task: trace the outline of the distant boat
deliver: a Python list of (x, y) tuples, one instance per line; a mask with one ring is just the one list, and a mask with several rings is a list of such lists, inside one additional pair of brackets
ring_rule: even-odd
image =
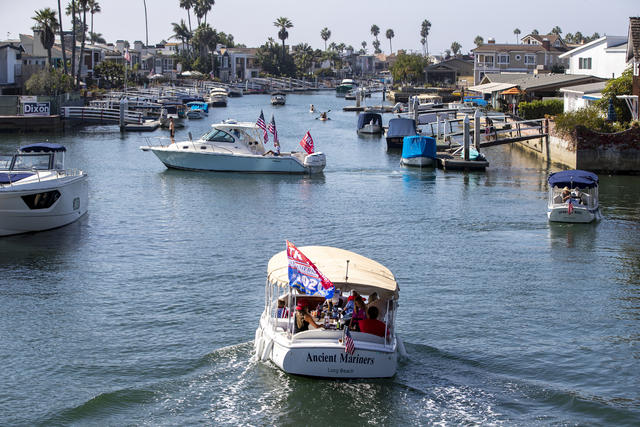
[(272, 105), (285, 105), (286, 103), (286, 94), (283, 92), (275, 92), (271, 94), (271, 99), (270, 101)]
[(344, 96), (353, 89), (356, 88), (357, 85), (354, 80), (350, 79), (343, 79), (341, 83), (341, 84), (336, 87), (336, 95), (339, 96)]
[(0, 236), (52, 229), (66, 225), (78, 219), (88, 211), (88, 173), (76, 169), (64, 170), (64, 155), (66, 148), (61, 145), (43, 142), (21, 147), (16, 155), (0, 155)]
[(404, 118), (395, 118), (390, 120), (386, 136), (387, 145), (388, 149), (395, 149), (402, 148), (403, 144), (403, 138), (407, 136), (412, 136), (417, 135), (416, 125), (414, 119)]
[(226, 90), (220, 87), (216, 87), (211, 90), (209, 94), (209, 104), (213, 107), (227, 107), (227, 98), (228, 94)]
[(208, 115), (208, 103), (204, 102), (193, 101), (186, 104), (188, 108), (186, 115), (190, 119), (201, 119)]
[(358, 118), (357, 133), (359, 134), (380, 135), (383, 131), (382, 122), (382, 118), (380, 114), (371, 112), (364, 112), (359, 114)]
[(549, 188), (548, 193), (548, 220), (554, 222), (583, 223), (588, 223), (600, 218), (598, 195), (598, 176), (594, 173), (582, 170), (567, 170), (551, 174), (548, 179)]
[(403, 138), (403, 147), (401, 160), (401, 164), (409, 166), (415, 166), (419, 167), (428, 166), (435, 166), (437, 159), (436, 155), (437, 145), (435, 138), (424, 136), (408, 136)]

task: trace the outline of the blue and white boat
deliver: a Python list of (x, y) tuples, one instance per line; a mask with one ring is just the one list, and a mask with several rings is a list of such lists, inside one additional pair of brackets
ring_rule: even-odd
[(201, 119), (208, 115), (208, 104), (205, 102), (193, 101), (186, 104), (188, 109), (186, 114), (189, 119)]
[(554, 222), (583, 223), (589, 223), (601, 217), (599, 210), (598, 191), (598, 176), (594, 173), (582, 170), (567, 170), (551, 174), (548, 179), (549, 186), (548, 195), (548, 220)]
[(436, 156), (437, 146), (436, 140), (432, 137), (420, 136), (409, 136), (403, 138), (403, 147), (401, 160), (401, 164), (409, 166), (423, 167), (424, 166), (435, 166), (437, 160)]
[(16, 154), (0, 155), (0, 236), (10, 235), (52, 229), (66, 225), (78, 219), (87, 212), (88, 202), (88, 180), (86, 172), (75, 169), (65, 169), (64, 160), (65, 146), (44, 142), (21, 147)]
[(359, 114), (358, 118), (357, 131), (358, 134), (373, 135), (380, 135), (383, 131), (382, 122), (382, 118), (380, 114), (371, 112), (364, 112)]

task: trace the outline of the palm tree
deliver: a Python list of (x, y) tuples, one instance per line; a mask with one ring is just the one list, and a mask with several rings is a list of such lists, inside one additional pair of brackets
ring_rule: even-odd
[(193, 37), (189, 30), (186, 26), (184, 19), (181, 19), (180, 23), (172, 23), (174, 33), (170, 38), (179, 39), (182, 41), (183, 45), (187, 44), (188, 46), (189, 40)]
[(562, 31), (560, 27), (559, 26), (555, 26), (551, 31), (551, 33), (556, 35), (559, 36), (560, 36), (561, 33), (562, 35)]
[(62, 17), (61, 0), (58, 0), (58, 14), (60, 18), (59, 21), (59, 30), (60, 34), (61, 46), (63, 58), (63, 65), (65, 74), (69, 73), (68, 72), (66, 53), (64, 32), (62, 26)]
[(79, 83), (81, 74), (84, 61), (84, 52), (85, 48), (87, 27), (86, 22), (86, 14), (88, 10), (88, 0), (78, 0), (80, 7), (82, 11), (82, 23), (81, 21), (82, 29), (82, 37), (80, 53), (79, 60), (79, 65), (77, 73), (77, 80)]
[(325, 45), (325, 52), (327, 49), (327, 41), (331, 36), (331, 31), (326, 27), (322, 29), (320, 33), (321, 37), (324, 41)]
[(71, 0), (66, 9), (66, 15), (71, 16), (72, 20), (72, 46), (71, 69), (71, 77), (73, 78), (76, 71), (75, 65), (76, 39), (76, 28), (77, 24), (76, 13), (77, 0)]
[(482, 45), (484, 42), (484, 38), (479, 35), (477, 35), (474, 40), (474, 44), (478, 47)]
[(107, 42), (106, 41), (102, 35), (101, 33), (95, 33), (91, 32), (89, 33), (90, 39), (92, 44), (97, 43), (105, 44)]
[(420, 34), (423, 40), (424, 40), (423, 45), (424, 57), (428, 56), (428, 36), (430, 31), (431, 25), (430, 21), (429, 21), (425, 19), (422, 23), (421, 25), (421, 29)]
[(208, 12), (213, 8), (211, 7), (215, 4), (215, 0), (194, 0), (194, 12), (196, 15), (198, 22), (199, 27), (202, 21), (206, 24), (207, 16)]
[(458, 56), (458, 55), (460, 52), (462, 47), (458, 42), (454, 41), (451, 45), (451, 50), (454, 56)]
[(278, 38), (282, 40), (283, 59), (285, 54), (285, 41), (288, 37), (287, 29), (294, 27), (292, 23), (288, 18), (284, 17), (280, 17), (274, 22), (274, 26), (281, 28), (278, 33)]
[(533, 29), (535, 30), (532, 30), (531, 34), (534, 35), (539, 35), (539, 31), (537, 29)]
[(364, 52), (365, 55), (366, 53), (367, 42), (366, 41), (362, 41), (361, 44), (362, 48)]
[(519, 44), (519, 35), (521, 34), (521, 30), (519, 28), (515, 28), (513, 32), (516, 37), (516, 44)]
[[(91, 27), (90, 34), (95, 34), (94, 31), (94, 15), (101, 12), (101, 7), (98, 1), (96, 0), (88, 0), (89, 11), (91, 15)], [(92, 37), (91, 41), (94, 45), (94, 41)]]
[(374, 48), (374, 53), (378, 54), (382, 52), (380, 48), (380, 41), (378, 40), (374, 40), (372, 43), (372, 44)]
[(51, 67), (51, 50), (55, 41), (55, 33), (58, 29), (58, 22), (55, 11), (50, 8), (35, 11), (36, 15), (32, 19), (36, 21), (35, 29), (39, 30), (40, 36), (40, 40), (43, 46), (47, 50), (48, 60), (48, 66)]
[(388, 37), (390, 44), (390, 51), (391, 55), (393, 53), (391, 40), (395, 35), (393, 30), (391, 29), (387, 29), (385, 35), (387, 39)]
[(375, 40), (372, 44), (374, 48), (374, 53), (381, 53), (379, 46), (380, 42), (379, 44), (378, 36), (380, 32), (380, 31), (379, 27), (375, 24), (373, 24), (370, 29), (370, 33), (374, 36)]
[(189, 31), (191, 34), (192, 30), (192, 29), (190, 17), (190, 10), (194, 5), (194, 0), (179, 0), (179, 7), (184, 9), (186, 10), (188, 14)]

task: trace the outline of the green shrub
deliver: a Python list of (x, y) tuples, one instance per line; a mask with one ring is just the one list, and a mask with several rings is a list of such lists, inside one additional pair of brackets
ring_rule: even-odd
[(544, 118), (547, 115), (555, 116), (561, 114), (564, 108), (564, 104), (563, 100), (552, 99), (543, 101), (535, 100), (531, 102), (522, 102), (518, 105), (520, 118), (521, 117), (528, 120)]
[(571, 134), (577, 126), (583, 126), (591, 130), (603, 133), (619, 132), (627, 128), (618, 122), (612, 123), (607, 122), (600, 109), (594, 106), (589, 107), (577, 110), (578, 111), (564, 113), (559, 115), (555, 118), (556, 130), (564, 134)]

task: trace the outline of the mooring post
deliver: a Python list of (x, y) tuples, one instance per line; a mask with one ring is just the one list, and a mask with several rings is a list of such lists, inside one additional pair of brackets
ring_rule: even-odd
[(441, 130), (440, 117), (440, 113), (436, 113), (436, 119), (437, 127), (436, 131), (437, 131), (436, 141), (439, 141), (441, 137)]
[(125, 126), (126, 122), (125, 117), (128, 105), (128, 103), (127, 98), (123, 97), (120, 101), (119, 108), (119, 122), (120, 130), (123, 131), (125, 130)]
[(470, 144), (470, 123), (469, 116), (466, 114), (463, 121), (464, 146), (464, 160), (469, 162), (470, 158), (469, 154)]
[(480, 121), (481, 114), (479, 110), (476, 109), (474, 115), (474, 145), (475, 149), (479, 151), (480, 147), (480, 141), (481, 135), (480, 130), (481, 126)]
[(444, 143), (446, 143), (449, 137), (449, 130), (447, 125), (450, 124), (448, 117), (448, 115), (443, 122), (444, 129), (443, 130), (443, 139)]

